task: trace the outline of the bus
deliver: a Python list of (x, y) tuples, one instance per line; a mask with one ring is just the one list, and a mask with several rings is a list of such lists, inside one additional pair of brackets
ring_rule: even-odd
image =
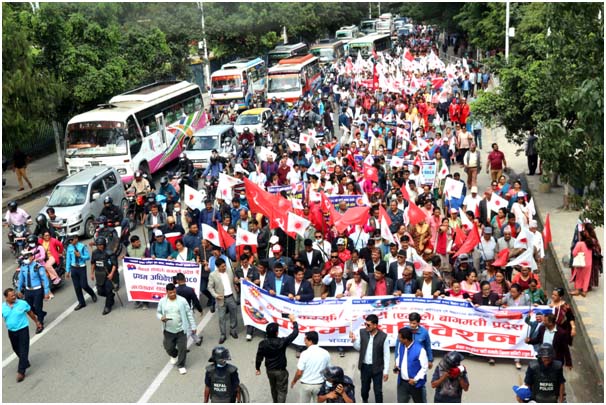
[(376, 26), (378, 19), (368, 19), (370, 20), (365, 20), (361, 22), (360, 27), (360, 32), (361, 32), (366, 35), (377, 32)]
[(278, 99), (283, 98), (288, 102), (296, 102), (300, 96), (305, 96), (318, 90), (321, 84), (321, 71), (318, 58), (310, 54), (307, 55), (279, 60), (279, 64), (269, 69), (268, 76), (268, 91), (267, 95), (268, 99), (275, 97)]
[(355, 25), (351, 25), (349, 26), (344, 26), (337, 30), (335, 34), (335, 38), (338, 40), (350, 40), (358, 37), (360, 33), (358, 27)]
[(243, 110), (248, 108), (253, 94), (257, 93), (264, 96), (265, 92), (267, 75), (267, 69), (264, 60), (258, 57), (256, 58), (247, 58), (237, 59), (221, 66), (221, 68), (211, 74), (211, 102), (220, 109), (234, 101), (237, 105), (239, 110)]
[(388, 51), (390, 51), (392, 46), (391, 38), (390, 34), (371, 34), (354, 40), (349, 43), (349, 56), (355, 59), (360, 51), (362, 57), (365, 59), (372, 55), (373, 51), (377, 53)]
[(169, 81), (150, 84), (113, 97), (107, 104), (99, 105), (96, 109), (77, 115), (70, 119), (67, 125), (65, 139), (65, 160), (69, 176), (91, 166), (111, 166), (116, 168), (124, 183), (131, 182), (135, 170), (140, 170), (150, 175), (180, 156), (185, 138), (207, 124), (202, 95), (199, 85), (184, 81)]
[(272, 67), (278, 64), (279, 61), (286, 58), (297, 56), (302, 56), (308, 54), (310, 48), (304, 43), (300, 42), (295, 44), (285, 45), (279, 45), (268, 53), (268, 67)]
[(345, 56), (345, 54), (343, 41), (337, 40), (330, 40), (326, 41), (319, 41), (321, 42), (310, 47), (310, 53), (319, 58), (320, 64), (326, 64), (331, 63)]

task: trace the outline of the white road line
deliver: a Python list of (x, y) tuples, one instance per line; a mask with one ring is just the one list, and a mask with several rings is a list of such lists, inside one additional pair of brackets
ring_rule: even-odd
[[(167, 363), (150, 385), (148, 388), (137, 402), (138, 403), (147, 403), (155, 393), (168, 375), (175, 366), (167, 362)], [(200, 333), (210, 320), (213, 314), (209, 311), (204, 317), (197, 327), (196, 332)], [(194, 341), (190, 338), (188, 338), (188, 342), (187, 346), (188, 350)]]
[[(35, 343), (48, 332), (70, 315), (74, 310), (74, 309), (78, 304), (77, 302), (69, 307), (47, 326), (46, 325), (43, 332), (34, 336), (30, 341), (30, 348)], [(7, 358), (2, 362), (2, 368), (6, 367), (9, 364), (18, 357), (13, 353)], [(88, 294), (85, 295), (88, 296)]]

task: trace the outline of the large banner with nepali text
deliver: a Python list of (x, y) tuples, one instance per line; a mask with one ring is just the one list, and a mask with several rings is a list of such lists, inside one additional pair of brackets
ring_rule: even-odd
[(178, 273), (183, 273), (186, 279), (186, 285), (193, 288), (199, 297), (200, 291), (200, 284), (201, 270), (200, 265), (194, 262), (183, 262), (172, 260), (144, 258), (137, 258), (125, 257), (123, 260), (123, 274), (129, 302), (130, 301), (157, 302), (166, 295), (166, 284), (173, 282), (173, 277)]
[(244, 324), (265, 331), (267, 324), (275, 321), (280, 327), (280, 336), (285, 336), (292, 332), (292, 326), (285, 314), (293, 313), (297, 317), (300, 333), (294, 343), (303, 345), (304, 332), (314, 330), (319, 332), (321, 346), (352, 346), (348, 332), (362, 329), (365, 316), (375, 313), (379, 318), (379, 328), (388, 334), (391, 346), (395, 345), (398, 329), (408, 325), (408, 314), (415, 311), (421, 315), (423, 326), (428, 329), (433, 349), (448, 351), (455, 350), (483, 356), (509, 358), (534, 358), (535, 354), (533, 347), (523, 342), (527, 335), (528, 327), (524, 320), (529, 307), (501, 310), (497, 307), (475, 307), (467, 301), (451, 299), (428, 299), (411, 296), (394, 297), (390, 296), (375, 297), (316, 300), (306, 303), (295, 302), (284, 297), (272, 296), (266, 291), (243, 279), (242, 286), (241, 308)]

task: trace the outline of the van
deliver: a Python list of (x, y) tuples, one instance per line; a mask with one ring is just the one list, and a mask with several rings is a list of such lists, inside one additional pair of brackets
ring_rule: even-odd
[(113, 199), (113, 203), (126, 212), (128, 205), (120, 175), (114, 167), (102, 166), (93, 166), (76, 173), (56, 185), (47, 202), (40, 212), (45, 215), (47, 208), (54, 208), (57, 217), (63, 221), (67, 234), (74, 233), (89, 238), (93, 237), (96, 229), (95, 219), (100, 215), (104, 206), (103, 201), (105, 197), (109, 196)]
[(210, 162), (210, 157), (213, 149), (220, 151), (223, 142), (229, 137), (235, 143), (236, 135), (233, 125), (210, 125), (196, 131), (192, 136), (186, 138), (184, 147), (184, 151), (189, 159), (191, 160), (195, 169), (201, 170), (206, 168)]

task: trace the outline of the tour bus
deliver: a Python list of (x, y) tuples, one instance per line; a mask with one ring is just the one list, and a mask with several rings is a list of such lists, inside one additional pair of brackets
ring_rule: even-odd
[(339, 40), (325, 40), (313, 45), (310, 49), (310, 53), (315, 56), (319, 58), (320, 64), (326, 64), (331, 63), (345, 56), (344, 46), (343, 42)]
[(360, 32), (361, 32), (366, 35), (377, 32), (376, 26), (378, 19), (368, 19), (370, 20), (365, 20), (361, 22), (360, 27)]
[(310, 54), (307, 55), (279, 60), (279, 64), (269, 69), (268, 76), (268, 89), (267, 98), (270, 99), (274, 97), (278, 99), (283, 98), (288, 102), (296, 102), (300, 96), (305, 96), (318, 90), (321, 84), (321, 72), (318, 58)]
[(184, 138), (207, 124), (203, 109), (203, 99), (199, 85), (183, 81), (170, 81), (153, 83), (113, 97), (107, 104), (102, 104), (97, 108), (73, 117), (67, 124), (65, 140), (65, 160), (69, 176), (91, 166), (110, 166), (116, 168), (124, 182), (131, 182), (134, 172), (138, 169), (150, 174), (154, 173), (171, 161), (179, 157), (182, 150)]
[(349, 43), (349, 55), (355, 59), (360, 51), (362, 57), (365, 59), (372, 55), (373, 51), (377, 53), (391, 50), (392, 44), (390, 34), (371, 34), (354, 40)]
[(300, 42), (300, 43), (284, 45), (279, 45), (268, 53), (268, 67), (272, 67), (278, 64), (279, 61), (286, 58), (297, 56), (302, 56), (308, 54), (310, 48), (304, 43)]
[(266, 86), (267, 70), (263, 58), (247, 58), (237, 59), (229, 63), (222, 65), (220, 70), (215, 71), (211, 75), (211, 101), (220, 109), (228, 105), (233, 101), (238, 106), (238, 110), (243, 110), (248, 108), (253, 94), (257, 93), (264, 96)]

